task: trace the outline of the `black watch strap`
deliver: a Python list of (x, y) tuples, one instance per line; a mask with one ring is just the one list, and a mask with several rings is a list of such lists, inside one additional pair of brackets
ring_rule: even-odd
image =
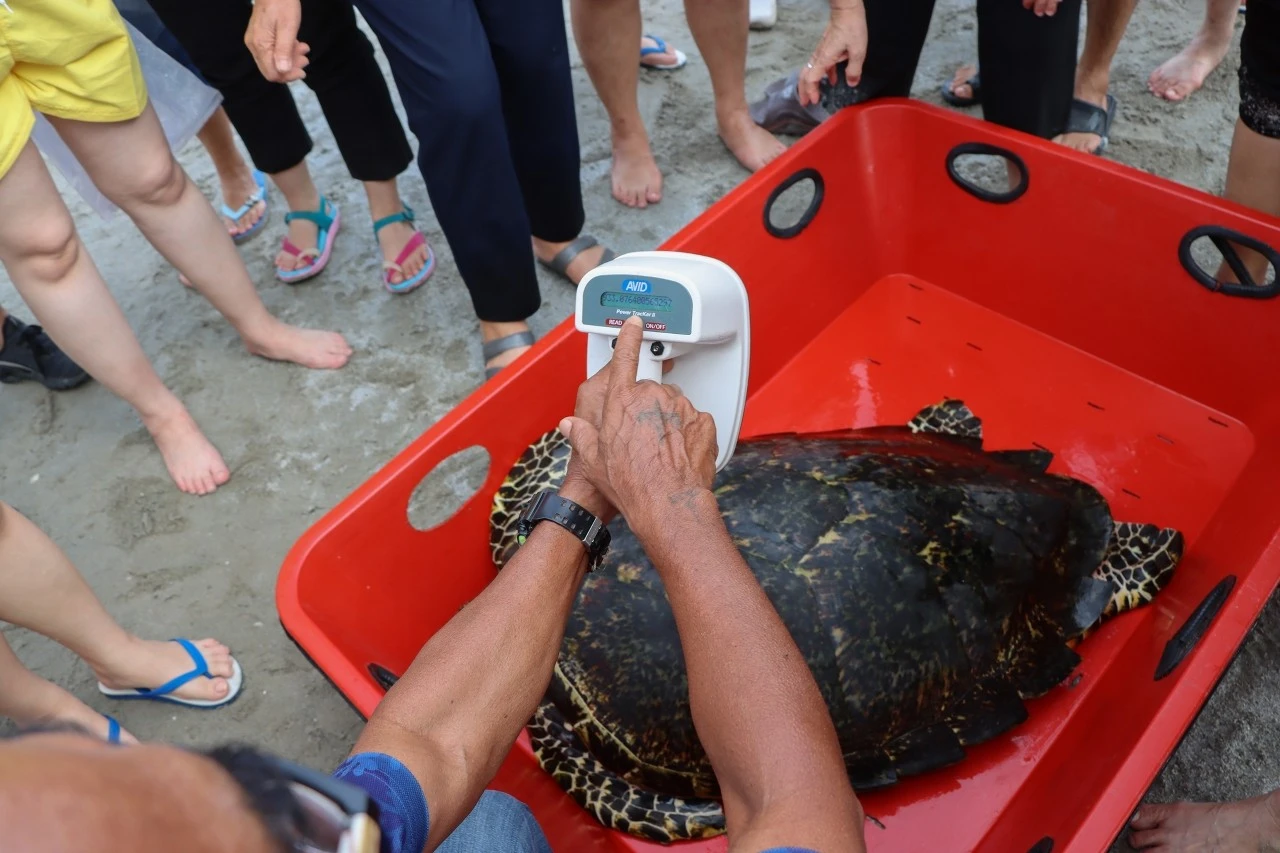
[(583, 542), (588, 554), (588, 571), (594, 571), (602, 561), (611, 539), (610, 531), (596, 516), (577, 504), (551, 491), (544, 491), (534, 497), (520, 517), (517, 526), (517, 538), (522, 546), (535, 525), (542, 521), (550, 521), (562, 527)]

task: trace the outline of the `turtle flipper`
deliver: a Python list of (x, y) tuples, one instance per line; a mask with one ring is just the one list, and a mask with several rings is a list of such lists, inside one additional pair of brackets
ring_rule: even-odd
[(571, 449), (569, 443), (558, 430), (553, 429), (532, 443), (517, 460), (495, 495), (490, 517), (490, 545), (494, 562), (500, 569), (517, 549), (516, 529), (519, 517), (529, 500), (543, 490), (558, 488), (566, 473)]
[(920, 411), (907, 423), (912, 432), (932, 433), (979, 440), (982, 440), (982, 421), (960, 400), (945, 399)]
[(606, 767), (583, 748), (557, 708), (551, 702), (543, 702), (528, 727), (535, 754), (540, 764), (571, 797), (604, 826), (663, 844), (682, 840), (711, 838), (726, 832), (722, 804), (713, 800), (685, 799), (662, 795), (633, 785)]
[(1161, 528), (1155, 525), (1127, 522), (1115, 522), (1113, 534), (1105, 555), (1094, 576), (1112, 586), (1112, 595), (1101, 617), (1101, 621), (1120, 613), (1149, 603), (1171, 578), (1183, 554), (1184, 540), (1180, 532), (1172, 528)]

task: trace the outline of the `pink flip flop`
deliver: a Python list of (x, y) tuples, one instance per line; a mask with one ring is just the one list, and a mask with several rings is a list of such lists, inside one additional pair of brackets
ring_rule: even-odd
[[(382, 260), (382, 283), (386, 290), (394, 294), (404, 294), (412, 291), (424, 283), (434, 271), (435, 257), (423, 234), (415, 229), (414, 234), (397, 256), (394, 262)], [(423, 245), (427, 245), (427, 258), (423, 267), (414, 277), (406, 277), (401, 264)], [(385, 217), (374, 222), (373, 227), (375, 238), (383, 227), (398, 222), (413, 223), (415, 215), (412, 209), (405, 204), (402, 212)], [(391, 280), (392, 273), (399, 273), (403, 279), (398, 283)]]
[(285, 216), (285, 223), (298, 219), (314, 222), (318, 228), (317, 248), (300, 249), (286, 237), (282, 241), (282, 250), (308, 263), (293, 270), (285, 270), (277, 266), (276, 271), (277, 278), (285, 283), (294, 284), (311, 278), (322, 272), (329, 262), (335, 240), (340, 228), (340, 213), (337, 207), (322, 196), (317, 211), (290, 211)]

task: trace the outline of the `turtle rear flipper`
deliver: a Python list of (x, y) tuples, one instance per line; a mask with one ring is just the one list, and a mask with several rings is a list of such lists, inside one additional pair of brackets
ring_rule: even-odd
[(710, 838), (726, 832), (722, 804), (713, 800), (686, 799), (659, 794), (633, 785), (606, 767), (583, 748), (559, 711), (551, 702), (543, 702), (528, 727), (535, 754), (540, 764), (570, 796), (604, 826), (646, 839), (666, 844), (681, 840)]
[(1112, 594), (1100, 620), (1105, 620), (1119, 613), (1147, 604), (1171, 579), (1183, 553), (1185, 540), (1178, 530), (1154, 525), (1128, 522), (1116, 522), (1108, 548), (1094, 576), (1110, 585)]
[(949, 707), (946, 714), (946, 722), (964, 747), (984, 742), (1015, 727), (1027, 719), (1028, 713), (1022, 700), (1016, 691), (1002, 678), (994, 678), (977, 685), (966, 695)]
[(982, 422), (961, 400), (946, 399), (921, 410), (907, 423), (911, 431), (944, 435), (981, 441), (982, 437)]
[(916, 775), (956, 763), (964, 758), (965, 752), (955, 732), (947, 725), (939, 724), (918, 729), (906, 733), (889, 742), (884, 748), (893, 762), (894, 770), (901, 776)]

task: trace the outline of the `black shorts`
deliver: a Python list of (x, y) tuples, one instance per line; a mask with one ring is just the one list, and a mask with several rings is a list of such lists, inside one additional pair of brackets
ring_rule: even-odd
[(1269, 138), (1280, 139), (1280, 0), (1249, 0), (1244, 30), (1241, 39), (1241, 63), (1239, 71), (1240, 119), (1250, 130)]

